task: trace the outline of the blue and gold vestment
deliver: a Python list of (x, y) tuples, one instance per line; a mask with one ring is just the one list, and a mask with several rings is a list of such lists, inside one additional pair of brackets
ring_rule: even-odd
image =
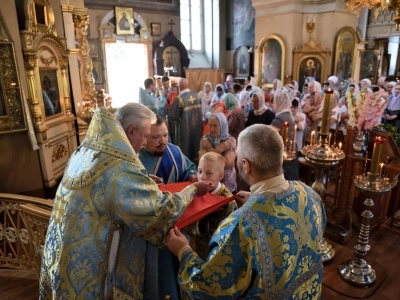
[(186, 251), (182, 257), (180, 271), (178, 278), (182, 289), (188, 299), (319, 299), (321, 295), (321, 289), (323, 270), (320, 249), (320, 244), (326, 220), (325, 213), (320, 197), (309, 187), (299, 182), (290, 182), (289, 188), (278, 194), (266, 193), (253, 194), (243, 206), (234, 212), (222, 222), (212, 238), (210, 244), (211, 251), (205, 263), (194, 251)]
[(196, 189), (191, 185), (179, 194), (162, 193), (147, 173), (129, 142), (123, 129), (114, 115), (99, 108), (94, 114), (85, 139), (80, 147), (72, 154), (63, 178), (57, 192), (45, 242), (40, 280), (40, 299), (105, 299), (106, 278), (109, 268), (110, 247), (114, 232), (119, 229), (120, 235), (114, 271), (108, 282), (113, 299), (143, 299), (143, 293), (146, 244), (146, 240), (157, 246), (163, 246), (165, 235), (194, 197)]

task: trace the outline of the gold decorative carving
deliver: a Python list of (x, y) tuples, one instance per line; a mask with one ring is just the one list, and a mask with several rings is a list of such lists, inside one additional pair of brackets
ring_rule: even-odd
[(69, 86), (67, 72), (67, 60), (63, 58), (59, 58), (59, 63), (61, 71), (62, 89), (64, 96), (64, 104), (66, 112), (68, 115), (72, 114), (71, 110), (70, 95), (69, 90)]
[[(48, 0), (25, 0), (25, 12), (26, 24), (27, 24), (25, 29), (35, 35), (39, 33), (44, 33), (51, 34), (57, 37), (57, 33), (55, 27), (55, 22), (54, 13), (52, 8)], [(44, 20), (44, 24), (38, 23), (37, 20), (36, 8), (43, 8)]]
[(26, 44), (28, 45), (32, 45), (33, 40), (32, 37), (33, 36), (26, 36)]
[(53, 163), (68, 154), (68, 152), (65, 146), (61, 144), (59, 144), (55, 146), (53, 150), (52, 161)]
[(72, 6), (65, 5), (61, 5), (61, 8), (62, 12), (68, 12), (73, 13), (74, 9), (74, 7)]
[(78, 53), (78, 59), (80, 63), (81, 84), (82, 90), (82, 96), (85, 106), (83, 113), (85, 114), (85, 121), (88, 122), (92, 117), (88, 118), (88, 113), (93, 114), (93, 108), (95, 108), (97, 103), (96, 96), (97, 94), (94, 83), (94, 79), (92, 73), (93, 66), (91, 57), (90, 56), (90, 47), (87, 38), (86, 33), (87, 28), (89, 24), (89, 15), (85, 14), (74, 14), (73, 17), (75, 28), (77, 38), (80, 51)]
[(47, 66), (48, 66), (53, 62), (55, 58), (54, 56), (49, 56), (51, 57), (46, 58), (42, 55), (40, 55), (40, 58), (44, 65), (45, 64)]
[(0, 133), (10, 132), (24, 130), (26, 129), (24, 112), (20, 86), (16, 63), (14, 46), (2, 15), (0, 11), (0, 93), (2, 93), (0, 99), (1, 103), (0, 120)]

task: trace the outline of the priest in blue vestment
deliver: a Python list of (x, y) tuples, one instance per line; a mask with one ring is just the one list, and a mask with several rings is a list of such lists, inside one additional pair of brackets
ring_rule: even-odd
[(325, 210), (319, 195), (303, 183), (285, 180), (282, 172), (283, 156), (283, 142), (278, 132), (270, 126), (258, 124), (249, 127), (240, 133), (238, 140), (238, 154), (237, 165), (242, 178), (250, 185), (250, 192), (239, 192), (235, 198), (244, 205), (229, 216), (220, 224), (209, 243), (210, 252), (205, 262), (193, 251), (184, 235), (176, 227), (170, 230), (167, 241), (168, 248), (180, 259), (180, 268), (178, 279), (185, 298), (190, 299), (320, 299), (321, 295), (323, 269), (320, 246), (326, 222)]
[(166, 184), (178, 182), (190, 181), (194, 182), (196, 179), (197, 170), (196, 165), (183, 154), (179, 147), (168, 142), (168, 128), (166, 120), (161, 117), (158, 114), (156, 123), (151, 126), (151, 132), (148, 138), (147, 143), (139, 152), (139, 158), (149, 174), (155, 175), (162, 179), (162, 183)]
[(114, 115), (103, 109), (97, 109), (93, 117), (83, 142), (71, 156), (57, 192), (43, 251), (39, 295), (39, 299), (148, 299), (146, 291), (152, 289), (152, 283), (145, 280), (145, 271), (150, 267), (145, 264), (146, 250), (146, 241), (161, 248), (165, 243), (165, 236), (167, 232), (179, 218), (196, 194), (205, 194), (208, 190), (207, 184), (198, 181), (176, 194), (162, 193), (150, 177), (136, 154), (145, 143), (156, 117), (149, 109), (138, 103), (129, 103), (118, 110)]
[[(151, 131), (146, 144), (139, 152), (139, 157), (151, 177), (156, 176), (155, 180), (159, 180), (166, 184), (187, 181), (196, 181), (197, 168), (180, 150), (178, 147), (168, 142), (168, 129), (166, 120), (157, 114), (157, 122), (151, 126)], [(146, 272), (146, 276), (153, 284), (152, 289), (147, 294), (151, 293), (149, 299), (163, 299), (168, 295), (173, 299), (180, 300), (180, 289), (177, 280), (177, 276), (179, 268), (179, 262), (175, 256), (166, 248), (158, 249), (147, 242), (146, 253), (146, 264), (153, 266)]]

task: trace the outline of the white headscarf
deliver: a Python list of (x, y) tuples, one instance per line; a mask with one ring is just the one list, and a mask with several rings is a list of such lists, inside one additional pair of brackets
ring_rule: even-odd
[(286, 93), (284, 89), (282, 92), (278, 92), (274, 94), (273, 106), (273, 110), (274, 110), (276, 116), (280, 114), (285, 112), (289, 112), (291, 113), (292, 102), (287, 92)]
[(273, 82), (274, 84), (276, 81), (277, 85), (276, 89), (272, 88), (271, 94), (275, 93), (279, 91), (281, 91), (283, 85), (281, 81), (282, 80), (276, 79), (274, 79)]
[(254, 96), (252, 95), (257, 95), (257, 96), (259, 100), (259, 108), (256, 110), (253, 108), (255, 116), (256, 115), (262, 115), (268, 108), (265, 104), (265, 99), (263, 91), (260, 88), (256, 87), (250, 92), (250, 99)]

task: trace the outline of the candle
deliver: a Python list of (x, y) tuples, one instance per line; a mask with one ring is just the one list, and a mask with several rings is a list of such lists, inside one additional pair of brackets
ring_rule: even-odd
[(293, 142), (293, 152), (296, 152), (297, 140), (297, 125), (295, 125), (294, 137)]
[(328, 146), (332, 145), (331, 144), (331, 132), (328, 137)]
[(283, 125), (282, 132), (282, 137), (284, 144), (284, 149), (286, 149), (286, 143), (289, 127), (288, 121), (287, 123), (286, 121)]
[(325, 91), (324, 100), (323, 112), (321, 130), (320, 128), (320, 133), (323, 134), (328, 135), (330, 132), (330, 126), (331, 108), (331, 104), (334, 96), (333, 91), (332, 89), (327, 89), (329, 90)]
[(342, 144), (340, 141), (339, 146), (339, 150), (341, 150)]
[(371, 165), (370, 172), (372, 174), (379, 174), (378, 171), (380, 161), (383, 145), (385, 141), (385, 138), (379, 136), (375, 138), (374, 143), (374, 147)]
[(315, 131), (312, 131), (311, 134), (311, 146), (313, 146), (315, 141)]
[(382, 163), (378, 166), (380, 166), (379, 169), (379, 176), (382, 178), (383, 169), (384, 163)]

